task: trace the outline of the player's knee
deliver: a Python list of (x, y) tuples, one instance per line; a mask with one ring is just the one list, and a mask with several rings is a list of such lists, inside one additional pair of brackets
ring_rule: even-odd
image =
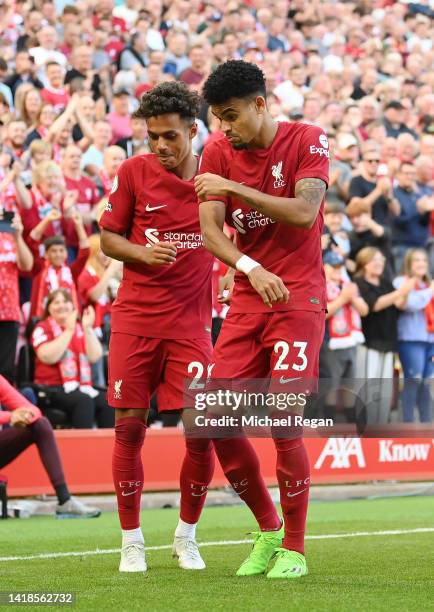
[(117, 420), (115, 426), (115, 432), (116, 440), (121, 443), (135, 446), (142, 443), (145, 437), (146, 431), (146, 425), (143, 420), (137, 417), (124, 417)]
[(211, 440), (206, 438), (192, 438), (186, 437), (185, 440), (186, 449), (187, 453), (197, 456), (201, 456), (205, 455), (209, 456), (213, 451), (213, 444)]
[(52, 427), (49, 421), (46, 417), (42, 416), (29, 426), (34, 436), (38, 437), (46, 435), (53, 435), (52, 432), (53, 432)]

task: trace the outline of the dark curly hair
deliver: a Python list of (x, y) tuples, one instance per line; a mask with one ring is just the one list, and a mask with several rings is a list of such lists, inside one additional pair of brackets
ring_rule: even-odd
[(206, 102), (211, 105), (223, 103), (232, 98), (246, 98), (261, 95), (265, 97), (266, 93), (265, 79), (263, 72), (259, 69), (257, 65), (240, 60), (230, 60), (218, 66), (214, 72), (209, 76), (204, 85), (203, 90), (203, 95)]
[(200, 110), (200, 96), (195, 92), (190, 90), (184, 82), (163, 82), (142, 96), (139, 107), (132, 115), (133, 118), (147, 118), (170, 113), (176, 113), (189, 122), (193, 123)]

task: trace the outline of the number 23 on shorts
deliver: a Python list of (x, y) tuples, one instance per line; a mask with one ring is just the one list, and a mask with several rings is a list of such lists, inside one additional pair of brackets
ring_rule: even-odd
[[(297, 372), (304, 372), (308, 365), (308, 359), (306, 353), (308, 343), (303, 341), (295, 341), (291, 343), (282, 340), (276, 342), (273, 349), (272, 364), (274, 361), (274, 366), (271, 368), (275, 371), (285, 371), (291, 369)], [(291, 346), (298, 352), (294, 360), (291, 354), (291, 358), (287, 357), (289, 356)]]

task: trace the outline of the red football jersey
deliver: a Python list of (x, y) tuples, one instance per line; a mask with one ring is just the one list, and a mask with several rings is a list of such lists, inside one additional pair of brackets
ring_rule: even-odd
[[(264, 268), (280, 277), (290, 292), (288, 304), (276, 303), (272, 311), (295, 310), (305, 310), (318, 311), (326, 308), (325, 283), (320, 240), (323, 226), (323, 202), (312, 229), (304, 229), (274, 221), (237, 198), (211, 198), (223, 201), (226, 206), (226, 222), (237, 230), (237, 245), (242, 253), (258, 261)], [(200, 164), (200, 173), (213, 173), (277, 197), (293, 198), (296, 181), (305, 178), (319, 178), (328, 184), (329, 153), (327, 137), (321, 128), (301, 123), (279, 123), (275, 138), (269, 148), (257, 150), (235, 150), (225, 137), (215, 141), (205, 147)], [(270, 308), (264, 304), (261, 297), (252, 287), (246, 275), (237, 271), (231, 306), (231, 312), (248, 313), (270, 312)]]
[[(93, 181), (83, 175), (78, 181), (65, 176), (64, 177), (66, 189), (78, 192), (78, 197), (76, 205), (77, 210), (82, 214), (89, 213), (100, 200), (97, 187)], [(65, 220), (64, 234), (66, 239), (67, 245), (77, 247), (78, 245), (78, 240), (72, 219), (69, 218)], [(88, 235), (91, 235), (92, 231), (91, 225), (85, 223), (85, 228)]]
[[(62, 378), (60, 373), (59, 362), (52, 364), (45, 363), (41, 361), (36, 357), (35, 360), (35, 370), (34, 379), (36, 384), (41, 384), (51, 386), (62, 386)], [(35, 350), (44, 344), (55, 339), (51, 326), (47, 320), (41, 320), (33, 330), (31, 342), (32, 346)]]
[(111, 327), (113, 331), (146, 337), (178, 339), (209, 337), (211, 322), (212, 296), (212, 275), (213, 257), (203, 246), (198, 214), (198, 206), (193, 180), (185, 181), (163, 168), (154, 154), (147, 154), (133, 157), (123, 162), (114, 181), (108, 204), (100, 220), (100, 227), (119, 234), (125, 234), (130, 242), (150, 247), (159, 241), (179, 241), (178, 254), (174, 264), (167, 266), (151, 266), (136, 264), (124, 264), (124, 273), (122, 282), (112, 308)]

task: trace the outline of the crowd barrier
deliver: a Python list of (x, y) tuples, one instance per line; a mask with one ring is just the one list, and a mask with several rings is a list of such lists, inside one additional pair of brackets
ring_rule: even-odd
[[(380, 438), (341, 437), (337, 438), (306, 438), (306, 444), (311, 463), (313, 484), (350, 483), (377, 480), (396, 480), (400, 481), (427, 480), (434, 478), (434, 438), (414, 437), (400, 438), (384, 436)], [(111, 458), (114, 430), (60, 430), (55, 432), (64, 466), (68, 485), (73, 493), (104, 493), (113, 492), (111, 469)], [(150, 491), (178, 489), (178, 476), (184, 453), (184, 443), (182, 431), (174, 427), (160, 430), (148, 430), (143, 452), (145, 470), (144, 489)], [(52, 489), (39, 459), (35, 446), (27, 450), (10, 465), (1, 471), (8, 476), (8, 492), (10, 496), (27, 496), (52, 493)], [(252, 442), (259, 455), (263, 474), (268, 485), (276, 485), (275, 468), (275, 452), (272, 440), (264, 438), (253, 438)], [(217, 464), (211, 487), (218, 487), (228, 484), (221, 470)]]

